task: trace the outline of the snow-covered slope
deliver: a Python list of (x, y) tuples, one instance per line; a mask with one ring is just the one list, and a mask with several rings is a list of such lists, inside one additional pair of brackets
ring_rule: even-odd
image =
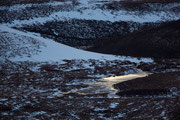
[[(4, 19), (2, 21), (6, 21), (5, 19), (9, 19), (9, 20), (12, 24), (9, 25), (18, 25), (20, 26), (26, 24), (33, 24), (40, 23), (42, 24), (47, 22), (56, 20), (57, 21), (66, 21), (72, 19), (94, 20), (99, 20), (115, 22), (118, 21), (130, 21), (142, 23), (147, 22), (155, 22), (159, 21), (176, 20), (180, 18), (180, 15), (178, 11), (180, 4), (180, 3), (170, 3), (164, 4), (156, 3), (134, 4), (137, 5), (133, 7), (134, 3), (130, 4), (120, 4), (117, 2), (121, 0), (112, 0), (114, 1), (108, 0), (104, 1), (96, 0), (77, 0), (77, 4), (76, 2), (74, 3), (70, 1), (66, 2), (53, 2), (41, 4), (28, 4), (16, 5), (10, 6), (0, 7), (0, 9), (4, 16), (0, 19)], [(13, 15), (16, 14), (16, 16)]]
[[(9, 39), (4, 39), (4, 41), (11, 39), (12, 40), (12, 44), (7, 44), (14, 47), (10, 47), (10, 48), (17, 47), (15, 48), (19, 48), (15, 51), (12, 49), (8, 49), (9, 54), (16, 52), (18, 54), (15, 54), (8, 59), (10, 59), (16, 61), (59, 61), (65, 59), (86, 59), (84, 60), (91, 59), (112, 60), (118, 59), (119, 60), (128, 60), (134, 62), (142, 62), (140, 61), (147, 62), (152, 62), (152, 60), (150, 59), (146, 59), (146, 58), (139, 60), (137, 58), (133, 58), (121, 56), (117, 56), (101, 54), (90, 52), (85, 51), (70, 47), (56, 42), (50, 39), (47, 39), (37, 35), (38, 34), (29, 33), (16, 30), (15, 29), (0, 25), (0, 31), (1, 35), (3, 34), (4, 36), (7, 35)], [(22, 50), (25, 45), (27, 50), (29, 50), (27, 56), (27, 52), (23, 52), (23, 50)], [(29, 41), (32, 40), (35, 42), (26, 42)], [(34, 54), (34, 49), (37, 51)], [(35, 43), (39, 44), (35, 46)], [(1, 39), (1, 44), (3, 43)], [(32, 48), (33, 46), (35, 48), (33, 49)], [(7, 37), (5, 37), (3, 38), (7, 38)], [(3, 50), (4, 49), (0, 50), (3, 51)], [(17, 45), (15, 46), (12, 45)]]

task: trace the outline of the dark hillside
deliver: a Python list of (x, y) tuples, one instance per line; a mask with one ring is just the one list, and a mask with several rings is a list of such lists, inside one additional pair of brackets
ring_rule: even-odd
[[(47, 2), (50, 2), (52, 0), (0, 0), (0, 6), (9, 6), (17, 4), (31, 4), (29, 3), (34, 4), (39, 4)], [(57, 1), (62, 2), (67, 1), (69, 0), (54, 0), (52, 1)]]
[(103, 39), (99, 40), (99, 42), (92, 48), (90, 48), (90, 50), (98, 52), (113, 54), (122, 55), (146, 57), (165, 58), (180, 58), (180, 20), (176, 21), (170, 22), (164, 23), (158, 27), (156, 27), (146, 28), (120, 37), (118, 34), (115, 34)]

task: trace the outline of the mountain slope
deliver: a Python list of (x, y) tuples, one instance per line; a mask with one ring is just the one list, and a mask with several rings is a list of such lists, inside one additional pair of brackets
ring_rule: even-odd
[(164, 23), (158, 27), (147, 28), (139, 31), (136, 31), (125, 36), (113, 35), (109, 37), (102, 39), (101, 39), (99, 43), (97, 43), (95, 47), (91, 48), (91, 50), (100, 52), (121, 55), (125, 55), (146, 57), (165, 58), (180, 58), (180, 20), (176, 21), (170, 22)]
[[(41, 24), (45, 23), (49, 21), (65, 21), (73, 19), (95, 20), (112, 21), (110, 22), (123, 21), (130, 21), (143, 23), (146, 22), (153, 22), (162, 21), (175, 20), (179, 19), (179, 9), (180, 3), (173, 0), (173, 1), (168, 3), (150, 2), (136, 2), (138, 1), (130, 2), (124, 1), (118, 2), (119, 0), (112, 1), (110, 0), (105, 1), (93, 0), (69, 0), (71, 1), (57, 2), (57, 1), (41, 4), (33, 4), (33, 2), (28, 4), (21, 4), (9, 6), (4, 5), (0, 10), (2, 16), (0, 16), (0, 23), (9, 22), (13, 23), (20, 26), (23, 24), (30, 24), (41, 23)], [(78, 4), (76, 4), (72, 1), (77, 1)]]
[[(9, 56), (11, 60), (20, 61), (24, 61), (28, 60), (33, 61), (57, 61), (65, 59), (101, 59), (112, 60), (116, 59), (121, 60), (128, 60), (134, 62), (139, 62), (141, 61), (136, 58), (131, 58), (120, 56), (119, 57), (117, 56), (101, 54), (85, 51), (77, 49), (58, 43), (50, 39), (48, 39), (35, 35), (32, 33), (27, 33), (23, 32), (4, 26), (0, 26), (0, 31), (1, 35), (5, 35), (5, 33), (9, 36), (7, 37), (7, 36), (3, 38), (9, 38), (11, 40), (12, 44), (5, 44), (13, 47), (9, 47), (11, 48), (15, 48), (16, 46), (16, 49), (8, 49), (9, 54), (13, 56)], [(150, 59), (142, 59), (142, 61), (153, 61)], [(7, 49), (8, 48), (1, 48), (1, 53)], [(25, 45), (28, 52), (23, 52), (25, 51), (24, 47)], [(33, 47), (35, 48), (37, 52), (33, 53), (34, 52)], [(2, 38), (1, 41), (1, 45), (4, 43)], [(3, 55), (5, 56), (1, 56), (1, 58), (5, 57), (7, 54)], [(35, 42), (28, 42), (26, 41), (30, 41), (31, 40)], [(4, 39), (4, 41), (8, 41), (8, 39)], [(13, 35), (8, 35), (11, 34)]]
[(116, 32), (123, 35), (138, 29), (145, 25), (151, 26), (155, 26), (163, 21), (167, 21), (176, 20), (180, 18), (180, 2), (173, 0), (159, 0), (157, 1), (153, 0), (139, 1), (105, 0), (107, 1), (99, 0), (57, 0), (53, 1), (47, 0), (20, 0), (22, 1), (14, 0), (8, 0), (8, 4), (6, 1), (2, 2), (7, 4), (0, 4), (0, 11), (1, 14), (0, 19), (0, 24), (6, 25), (31, 32), (35, 32), (46, 35), (46, 37), (52, 38), (57, 41), (64, 44), (84, 49), (88, 48), (96, 43), (97, 39), (108, 36)]

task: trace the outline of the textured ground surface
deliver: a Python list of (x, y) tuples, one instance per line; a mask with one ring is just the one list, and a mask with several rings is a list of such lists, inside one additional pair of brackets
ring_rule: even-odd
[[(173, 115), (173, 114), (180, 102), (179, 97), (179, 72), (169, 73), (157, 73), (146, 78), (140, 78), (135, 80), (124, 82), (118, 85), (115, 85), (117, 89), (120, 89), (120, 98), (109, 98), (107, 93), (100, 94), (99, 91), (95, 94), (90, 91), (86, 94), (77, 91), (86, 91), (92, 86), (87, 84), (88, 83), (102, 80), (102, 77), (117, 75), (122, 75), (131, 73), (135, 73), (138, 71), (134, 71), (134, 63), (118, 61), (103, 61), (91, 60), (87, 61), (81, 60), (66, 60), (61, 63), (45, 63), (23, 62), (18, 63), (10, 62), (11, 61), (0, 64), (1, 69), (0, 72), (1, 76), (0, 83), (0, 115), (1, 119), (36, 119), (90, 119), (153, 119), (170, 119)], [(169, 65), (165, 70), (174, 69), (172, 65)], [(158, 72), (158, 65), (156, 64), (153, 69)], [(157, 90), (164, 90), (168, 90), (164, 92)], [(149, 66), (153, 66), (146, 64), (146, 68)], [(145, 67), (142, 63), (141, 68)]]
[[(118, 119), (127, 120), (150, 120), (155, 119), (170, 120), (179, 120), (180, 90), (180, 59), (156, 59), (153, 63), (152, 59), (107, 55), (87, 52), (73, 48), (57, 43), (58, 42), (85, 49), (91, 47), (101, 39), (107, 38), (115, 35), (121, 37), (125, 35), (133, 34), (137, 37), (133, 32), (139, 33), (141, 38), (141, 34), (147, 35), (140, 31), (149, 28), (161, 26), (162, 22), (170, 21), (179, 19), (180, 3), (176, 0), (151, 0), (130, 2), (117, 0), (112, 1), (90, 0), (58, 0), (51, 2), (48, 0), (0, 0), (0, 88), (0, 119), (4, 120), (11, 119), (28, 119), (32, 120), (37, 119), (74, 120), (78, 119), (87, 120), (105, 120)], [(140, 78), (114, 85), (118, 92), (119, 98), (110, 98), (107, 90), (102, 92), (101, 85), (94, 87), (92, 83), (102, 81), (104, 77), (125, 75), (130, 74), (135, 74), (138, 72), (136, 68), (152, 73), (149, 77)], [(7, 27), (14, 27), (22, 31), (20, 31)], [(175, 24), (177, 30), (180, 29)], [(165, 34), (164, 39), (168, 37)], [(118, 45), (115, 41), (113, 44)], [(178, 35), (178, 32), (173, 33)], [(24, 30), (29, 32), (22, 32)]]

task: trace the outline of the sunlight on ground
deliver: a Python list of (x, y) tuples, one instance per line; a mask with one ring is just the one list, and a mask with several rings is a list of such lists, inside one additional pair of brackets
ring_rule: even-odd
[(77, 90), (67, 91), (69, 92), (63, 92), (63, 93), (59, 95), (62, 96), (66, 94), (74, 93), (82, 95), (95, 94), (101, 94), (108, 93), (108, 98), (118, 98), (120, 97), (115, 94), (119, 91), (113, 87), (113, 85), (119, 83), (130, 80), (134, 80), (133, 79), (145, 77), (149, 75), (149, 73), (144, 72), (141, 70), (137, 69), (139, 71), (138, 73), (125, 75), (112, 77), (104, 78), (104, 80), (103, 81), (88, 83), (89, 87)]

